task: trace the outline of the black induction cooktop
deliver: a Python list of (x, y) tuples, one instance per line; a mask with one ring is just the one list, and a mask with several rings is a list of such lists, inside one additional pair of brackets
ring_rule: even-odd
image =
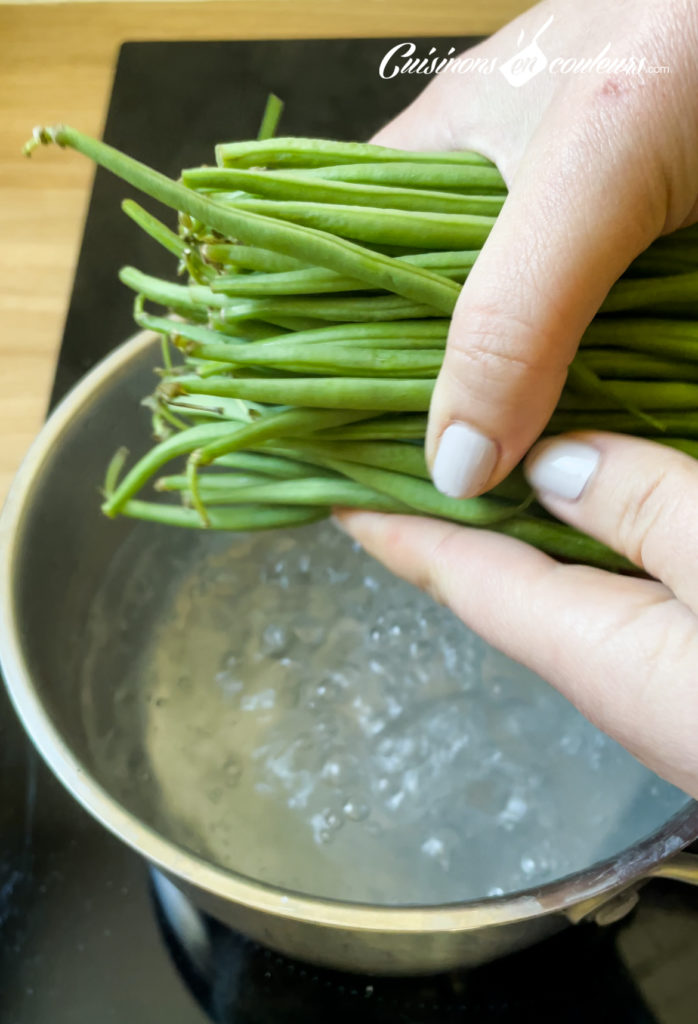
[[(433, 1024), (506, 1022), (510, 1024), (698, 1024), (698, 892), (670, 883), (651, 883), (631, 917), (608, 929), (585, 924), (512, 957), (476, 969), (422, 979), (389, 979), (344, 975), (288, 960), (202, 917), (185, 927), (142, 860), (91, 820), (44, 768), (23, 733), (4, 693), (0, 689), (0, 1024), (204, 1024), (208, 1021), (259, 1024), (364, 1020), (368, 1024)], [(417, 94), (426, 81), (418, 76), (378, 77), (379, 60), (396, 40), (360, 40), (125, 44), (120, 51), (105, 131), (106, 140), (172, 175), (182, 167), (210, 161), (214, 142), (255, 135), (268, 92), (274, 91), (286, 100), (282, 133), (363, 139)], [(117, 282), (117, 268), (130, 262), (151, 273), (170, 273), (170, 260), (119, 212), (129, 188), (97, 171), (52, 397), (53, 404), (102, 356), (132, 332), (131, 297)], [(420, 40), (419, 48), (463, 46), (468, 40)], [(42, 174), (40, 165), (26, 173)]]

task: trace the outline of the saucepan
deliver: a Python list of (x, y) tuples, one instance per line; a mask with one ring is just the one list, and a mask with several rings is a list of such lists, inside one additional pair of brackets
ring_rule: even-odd
[(12, 701), (34, 743), (54, 773), (88, 812), (150, 862), (202, 910), (272, 948), (303, 960), (354, 971), (390, 974), (435, 972), (494, 959), (587, 918), (606, 924), (632, 909), (641, 886), (656, 875), (698, 884), (698, 859), (682, 850), (698, 837), (698, 804), (655, 777), (583, 719), (547, 686), (490, 649), (416, 591), (390, 578), (329, 524), (237, 537), (103, 517), (98, 489), (110, 454), (124, 443), (135, 457), (149, 444), (149, 416), (138, 405), (152, 387), (159, 345), (143, 333), (126, 342), (77, 384), (48, 420), (20, 469), (0, 519), (0, 662)]

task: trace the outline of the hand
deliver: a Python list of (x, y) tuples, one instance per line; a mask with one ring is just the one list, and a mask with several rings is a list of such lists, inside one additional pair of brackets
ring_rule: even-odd
[(453, 497), (468, 497), (494, 486), (517, 464), (542, 431), (556, 405), (579, 340), (615, 280), (655, 237), (698, 220), (698, 8), (693, 0), (545, 0), (469, 53), (502, 63), (533, 39), (552, 14), (554, 18), (537, 41), (548, 57), (594, 58), (610, 43), (609, 57), (645, 57), (648, 64), (668, 66), (669, 74), (557, 74), (545, 70), (517, 89), (499, 72), (437, 75), (416, 101), (376, 136), (375, 142), (410, 149), (475, 149), (496, 162), (510, 189), (506, 203), (466, 283), (455, 312), (443, 366), (432, 400), (426, 454), (436, 487)]
[(601, 432), (543, 441), (527, 458), (526, 471), (542, 502), (552, 513), (624, 553), (659, 581), (618, 576), (584, 566), (562, 565), (532, 547), (496, 533), (459, 527), (443, 521), (363, 512), (339, 512), (339, 523), (388, 568), (431, 593), (484, 638), (558, 687), (585, 715), (655, 771), (698, 799), (698, 463), (693, 458), (652, 443)]
[[(501, 75), (440, 76), (376, 138), (383, 144), (417, 149), (474, 148), (497, 162), (511, 190), (505, 206), (461, 294), (431, 410), (426, 453), (435, 484), (447, 494), (466, 497), (494, 486), (518, 462), (539, 435), (554, 408), (579, 339), (615, 279), (656, 236), (698, 220), (698, 16), (691, 0), (627, 0), (610, 5), (600, 1), (552, 0), (532, 9), (473, 51), (502, 60), (514, 52), (522, 29), (528, 42), (553, 12), (555, 19), (538, 44), (550, 55), (593, 57), (610, 42), (612, 55), (634, 55), (671, 68), (667, 76), (554, 76), (544, 72), (517, 90)], [(483, 637), (557, 686), (583, 713), (658, 773), (698, 798), (698, 463), (652, 443), (600, 433), (544, 441), (527, 457), (526, 473), (549, 511), (621, 551), (659, 582), (615, 576), (587, 567), (560, 565), (539, 551), (500, 535), (418, 518), (342, 512), (339, 521), (368, 550), (398, 574), (430, 591)]]

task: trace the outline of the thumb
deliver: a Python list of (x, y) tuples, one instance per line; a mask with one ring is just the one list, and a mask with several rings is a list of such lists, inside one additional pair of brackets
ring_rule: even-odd
[(537, 131), (512, 181), (510, 193), (486, 243), (461, 292), (451, 326), (444, 361), (432, 398), (426, 452), (435, 486), (450, 497), (470, 497), (496, 484), (517, 464), (545, 426), (557, 402), (579, 340), (610, 288), (630, 263), (663, 229), (666, 212), (659, 175), (654, 195), (648, 184), (648, 165), (629, 129), (616, 144), (611, 130), (593, 117), (579, 117), (572, 129), (559, 115), (549, 111), (543, 127)]

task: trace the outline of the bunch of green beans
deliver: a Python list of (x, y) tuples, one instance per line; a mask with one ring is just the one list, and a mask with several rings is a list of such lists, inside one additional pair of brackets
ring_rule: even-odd
[[(177, 182), (98, 141), (65, 126), (36, 129), (26, 151), (47, 143), (74, 148), (178, 213), (176, 230), (128, 199), (123, 211), (176, 259), (182, 282), (163, 280), (126, 266), (120, 280), (135, 293), (134, 320), (162, 338), (162, 366), (156, 391), (148, 400), (156, 440), (151, 450), (124, 474), (126, 452), (120, 451), (109, 464), (104, 485), (104, 512), (185, 527), (244, 530), (303, 524), (324, 517), (336, 505), (432, 516), (507, 533), (558, 557), (625, 572), (632, 566), (609, 548), (550, 517), (532, 498), (519, 468), (486, 496), (463, 501), (443, 497), (431, 484), (423, 454), (426, 414), (442, 360), (455, 301), (507, 196), (498, 168), (474, 152), (411, 153), (369, 144), (298, 138), (272, 138), (280, 106), (272, 99), (258, 140), (216, 146), (216, 166), (185, 169)], [(698, 228), (689, 228), (660, 239), (640, 256), (613, 288), (584, 337), (548, 432), (587, 428), (620, 430), (651, 437), (698, 458), (698, 247)]]

